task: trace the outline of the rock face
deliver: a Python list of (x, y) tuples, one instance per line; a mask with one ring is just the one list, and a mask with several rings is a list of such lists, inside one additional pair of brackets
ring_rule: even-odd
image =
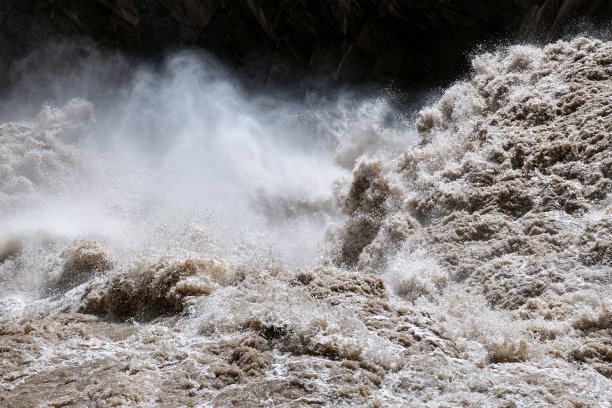
[(510, 0), (506, 1), (434, 0), (425, 2), (417, 0), (283, 0), (239, 0), (84, 0), (76, 2), (65, 0), (40, 0), (36, 1), (0, 0), (0, 69), (5, 87), (10, 81), (8, 74), (16, 70), (15, 62), (52, 40), (79, 39), (141, 58), (157, 58), (169, 50), (184, 47), (205, 48), (258, 82), (295, 82), (295, 75), (322, 74), (333, 81), (394, 80), (407, 84), (452, 77), (467, 67), (466, 52), (484, 40), (537, 34), (538, 39), (561, 36), (570, 22), (603, 21), (612, 14), (612, 4), (602, 0)]

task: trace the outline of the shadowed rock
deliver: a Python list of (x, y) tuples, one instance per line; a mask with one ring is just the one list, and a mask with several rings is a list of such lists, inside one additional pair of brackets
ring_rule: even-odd
[(251, 0), (247, 1), (191, 0), (170, 1), (154, 0), (87, 0), (76, 2), (64, 0), (44, 0), (25, 2), (13, 0), (0, 0), (0, 70), (4, 88), (19, 69), (18, 60), (51, 41), (75, 39), (122, 52), (140, 59), (158, 58), (169, 50), (186, 47), (198, 47), (212, 52), (256, 84), (294, 84), (296, 77), (314, 75), (336, 82), (372, 80), (377, 81), (395, 80), (401, 84), (439, 83), (469, 69), (467, 53), (477, 45), (492, 38), (496, 41), (509, 36), (549, 40), (564, 34), (571, 25), (604, 23), (612, 12), (610, 3), (599, 0), (567, 0), (449, 1), (385, 0), (287, 1)]

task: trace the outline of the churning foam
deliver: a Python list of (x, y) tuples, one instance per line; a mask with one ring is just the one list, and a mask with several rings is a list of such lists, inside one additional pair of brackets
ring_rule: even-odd
[(139, 70), (112, 105), (75, 98), (59, 108), (46, 105), (34, 121), (6, 123), (0, 127), (0, 270), (1, 402), (10, 406), (247, 406), (315, 404), (321, 406), (610, 406), (612, 340), (610, 184), (611, 172), (612, 44), (581, 38), (540, 47), (519, 46), (474, 58), (473, 78), (450, 87), (435, 105), (421, 109), (415, 129), (383, 99), (305, 105), (243, 94), (231, 81), (194, 57), (182, 53), (169, 61), (162, 73)]

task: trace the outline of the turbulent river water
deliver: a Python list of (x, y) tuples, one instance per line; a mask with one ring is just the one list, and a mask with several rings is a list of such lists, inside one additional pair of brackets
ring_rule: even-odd
[(193, 407), (323, 406), (422, 407), (606, 407), (612, 405), (612, 204), (608, 198), (612, 176), (612, 43), (578, 38), (542, 47), (514, 46), (475, 57), (471, 76), (425, 102), (419, 112), (403, 112), (383, 97), (302, 102), (246, 94), (197, 55), (181, 54), (169, 58), (163, 71), (139, 70), (106, 101), (77, 97), (58, 107), (40, 100), (40, 114), (0, 126), (0, 407), (84, 406)]

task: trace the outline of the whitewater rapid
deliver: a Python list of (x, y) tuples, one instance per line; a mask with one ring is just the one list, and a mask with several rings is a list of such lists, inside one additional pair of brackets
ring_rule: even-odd
[(402, 112), (384, 97), (301, 101), (248, 94), (207, 61), (192, 54), (176, 54), (159, 73), (142, 67), (108, 99), (68, 98), (57, 106), (46, 102), (36, 117), (0, 125), (0, 403), (8, 407), (80, 406), (197, 407), (222, 406), (382, 406), (612, 407), (612, 204), (608, 197), (612, 175), (612, 43), (579, 38), (542, 47), (514, 46), (474, 57), (471, 78), (458, 82), (418, 112)]

